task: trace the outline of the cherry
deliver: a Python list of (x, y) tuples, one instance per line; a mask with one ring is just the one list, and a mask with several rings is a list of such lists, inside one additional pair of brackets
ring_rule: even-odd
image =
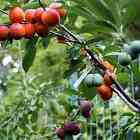
[(80, 133), (80, 128), (78, 124), (74, 122), (66, 122), (64, 125), (64, 129), (66, 133), (72, 135), (76, 135)]
[(17, 23), (15, 23), (11, 25), (10, 28), (10, 37), (17, 40), (18, 39), (22, 38), (23, 36), (24, 38), (25, 33), (25, 29), (23, 24)]
[(0, 41), (4, 41), (4, 40), (8, 39), (9, 32), (9, 28), (8, 27), (4, 25), (0, 25)]
[(112, 64), (107, 61), (103, 61), (102, 63), (106, 68), (107, 69), (111, 71), (113, 71), (113, 67), (114, 68)]
[(36, 21), (41, 22), (41, 17), (44, 11), (44, 9), (42, 8), (37, 8), (35, 12), (34, 19)]
[(46, 24), (51, 25), (49, 26), (54, 26), (58, 24), (59, 24), (60, 20), (60, 16), (58, 12), (56, 10), (49, 8), (45, 11), (44, 11), (41, 18), (43, 23)]
[(32, 38), (35, 32), (34, 25), (30, 23), (28, 23), (24, 25), (25, 29), (25, 36), (23, 37), (28, 38), (30, 38), (28, 39)]
[(9, 17), (12, 23), (22, 23), (20, 22), (24, 21), (25, 17), (25, 14), (23, 10), (19, 7), (13, 7), (15, 8), (11, 8), (9, 12)]
[(35, 19), (35, 9), (29, 9), (25, 11), (25, 17), (26, 21), (33, 23), (34, 23)]
[(107, 73), (104, 75), (104, 82), (105, 84), (110, 86), (110, 84), (111, 86), (113, 82), (112, 81), (112, 80)]
[(111, 87), (106, 85), (107, 84), (102, 84), (101, 86), (97, 87), (97, 91), (102, 99), (105, 101), (109, 100), (112, 96), (112, 91)]
[(39, 36), (40, 36), (44, 37), (48, 35), (48, 25), (47, 24), (45, 25), (41, 23), (36, 23), (35, 25), (34, 23), (35, 31)]
[(62, 17), (66, 16), (67, 11), (66, 10), (63, 6), (62, 3), (56, 2), (53, 3), (48, 7), (56, 10), (57, 10), (61, 18)]

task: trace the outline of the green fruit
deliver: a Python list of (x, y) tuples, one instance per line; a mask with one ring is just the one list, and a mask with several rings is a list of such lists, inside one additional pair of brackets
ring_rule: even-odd
[(125, 53), (121, 53), (118, 57), (118, 61), (120, 65), (125, 66), (129, 65), (131, 61), (131, 56), (129, 54)]
[(130, 44), (130, 47), (133, 52), (137, 54), (139, 54), (140, 52), (140, 41), (138, 40), (134, 40), (136, 41), (132, 41)]
[(85, 85), (89, 86), (87, 87), (100, 86), (102, 83), (103, 85), (103, 78), (100, 74), (96, 73), (97, 74), (88, 74), (86, 78), (84, 80)]
[(140, 52), (140, 41), (138, 40), (130, 42), (129, 46), (125, 47), (125, 51), (131, 56), (132, 60), (136, 59), (138, 56)]

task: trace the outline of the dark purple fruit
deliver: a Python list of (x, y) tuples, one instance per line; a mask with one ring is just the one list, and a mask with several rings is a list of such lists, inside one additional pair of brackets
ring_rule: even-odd
[(90, 111), (92, 107), (92, 105), (89, 101), (85, 100), (81, 100), (80, 103), (80, 110), (83, 117), (88, 118), (90, 117)]
[(88, 112), (82, 112), (82, 116), (88, 119), (89, 118), (91, 117), (91, 112), (90, 111)]
[(78, 124), (74, 122), (66, 122), (64, 125), (64, 129), (65, 133), (72, 135), (76, 135), (80, 133), (80, 128)]
[(80, 100), (80, 111), (83, 112), (89, 112), (90, 111), (92, 106), (90, 102), (86, 100), (82, 100), (81, 102)]

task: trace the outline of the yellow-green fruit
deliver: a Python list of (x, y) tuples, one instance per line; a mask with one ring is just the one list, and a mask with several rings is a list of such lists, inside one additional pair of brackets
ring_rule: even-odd
[(131, 56), (129, 54), (125, 53), (121, 53), (118, 57), (118, 61), (120, 65), (125, 66), (129, 65), (131, 62)]

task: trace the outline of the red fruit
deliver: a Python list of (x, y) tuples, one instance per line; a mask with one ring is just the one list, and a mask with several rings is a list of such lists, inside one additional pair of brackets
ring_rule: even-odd
[(55, 2), (53, 3), (48, 7), (56, 10), (57, 10), (61, 18), (62, 17), (66, 16), (67, 11), (66, 10), (63, 6), (62, 3)]
[(104, 84), (100, 85), (102, 86), (97, 87), (97, 91), (102, 99), (105, 101), (109, 100), (112, 96), (112, 91), (111, 87)]
[(42, 8), (37, 8), (35, 12), (35, 13), (34, 17), (35, 21), (41, 22), (41, 18), (44, 11), (44, 9)]
[(64, 128), (57, 128), (55, 132), (56, 134), (59, 138), (63, 139), (65, 135)]
[(29, 9), (25, 11), (25, 17), (26, 21), (33, 23), (34, 23), (35, 19), (34, 20), (35, 16), (35, 10), (33, 9)]
[(15, 23), (11, 25), (10, 28), (10, 37), (14, 39), (19, 39), (23, 37), (24, 37), (25, 33), (25, 29), (23, 24), (17, 23)]
[(1, 25), (0, 26), (0, 41), (4, 41), (4, 40), (8, 39), (9, 32), (9, 28), (7, 26)]
[(56, 10), (59, 12), (60, 17), (65, 17), (67, 13), (66, 9), (62, 7)]
[(104, 77), (104, 82), (105, 84), (110, 86), (111, 84), (112, 86), (112, 82), (113, 83), (111, 78), (110, 78), (108, 74), (105, 74)]
[(41, 23), (37, 23), (33, 26), (35, 27), (35, 32), (40, 36), (44, 37), (48, 35), (48, 25), (47, 24), (45, 25)]
[(64, 131), (68, 134), (72, 135), (76, 135), (80, 133), (80, 129), (79, 125), (74, 122), (66, 122), (64, 125)]
[(28, 38), (30, 38), (28, 39), (32, 38), (35, 32), (35, 30), (33, 24), (29, 23), (24, 25), (25, 29), (25, 36), (23, 37)]
[(9, 12), (9, 17), (12, 23), (21, 23), (25, 18), (25, 14), (24, 12), (21, 8), (17, 7), (13, 7), (15, 8), (11, 8)]
[(106, 68), (107, 69), (111, 71), (113, 71), (113, 67), (114, 68), (112, 64), (111, 64), (107, 61), (103, 61), (102, 63)]
[(59, 13), (54, 9), (49, 9), (51, 8), (47, 9), (48, 10), (44, 11), (41, 18), (43, 23), (46, 24), (47, 24), (51, 26), (55, 26), (55, 25), (59, 24), (60, 21), (60, 17)]

